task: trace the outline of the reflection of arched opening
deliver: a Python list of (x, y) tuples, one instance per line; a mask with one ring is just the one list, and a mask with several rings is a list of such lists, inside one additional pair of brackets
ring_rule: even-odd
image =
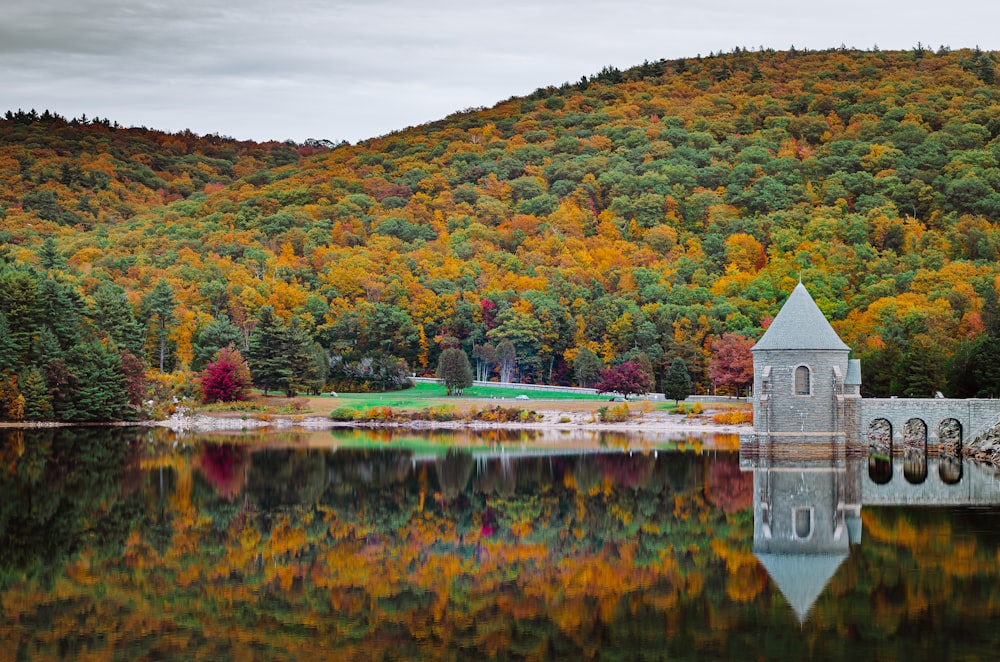
[(887, 419), (879, 418), (871, 421), (868, 425), (867, 433), (869, 457), (869, 476), (872, 481), (878, 484), (888, 483), (892, 477), (892, 425)]
[(812, 534), (812, 508), (796, 508), (793, 513), (793, 521), (795, 534), (798, 539), (808, 539)]
[(906, 422), (903, 429), (903, 454), (904, 478), (912, 484), (921, 484), (927, 479), (927, 425), (922, 419), (913, 418)]
[(960, 482), (963, 472), (961, 457), (962, 453), (963, 435), (961, 423), (953, 418), (942, 420), (938, 427), (939, 453), (938, 474), (943, 483), (952, 485)]
[(960, 482), (963, 474), (963, 470), (961, 458), (955, 456), (949, 455), (939, 457), (938, 469), (939, 475), (942, 482), (949, 485), (954, 485)]
[(809, 367), (802, 365), (795, 368), (794, 379), (794, 383), (795, 395), (811, 395), (811, 377)]

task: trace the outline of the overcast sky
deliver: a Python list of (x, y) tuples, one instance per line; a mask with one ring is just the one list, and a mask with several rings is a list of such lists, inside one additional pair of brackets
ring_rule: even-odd
[(912, 48), (918, 41), (933, 46), (1000, 48), (1000, 3), (989, 0), (840, 0), (832, 3), (809, 0), (419, 0), (1, 0), (0, 10), (0, 109), (48, 109), (66, 116), (106, 117), (124, 125), (219, 134), (253, 140), (322, 138), (355, 141), (441, 118), (464, 108), (483, 106), (598, 72), (606, 64), (625, 69), (644, 60), (671, 59), (742, 47), (799, 48), (859, 47)]

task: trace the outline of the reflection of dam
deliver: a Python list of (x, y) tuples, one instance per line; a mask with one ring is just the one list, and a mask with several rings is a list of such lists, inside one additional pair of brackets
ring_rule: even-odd
[(892, 477), (888, 483), (880, 484), (872, 479), (869, 471), (861, 470), (862, 504), (869, 506), (913, 505), (920, 506), (955, 506), (1000, 505), (1000, 481), (996, 470), (990, 466), (968, 461), (960, 463), (957, 482), (948, 482), (954, 468), (949, 460), (927, 459), (927, 476), (923, 483), (915, 484), (907, 480), (903, 460), (894, 459)]
[[(849, 554), (850, 545), (862, 544), (861, 508), (893, 505), (971, 507), (1000, 505), (1000, 477), (994, 468), (954, 458), (922, 459), (926, 463), (923, 483), (910, 482), (903, 459), (892, 459), (891, 472), (879, 473), (866, 457), (850, 456), (833, 446), (825, 459), (798, 460), (776, 457), (767, 443), (741, 451), (741, 469), (754, 472), (754, 532), (753, 551), (801, 621), (805, 620), (810, 609)], [(772, 444), (783, 451), (789, 448), (787, 438)]]

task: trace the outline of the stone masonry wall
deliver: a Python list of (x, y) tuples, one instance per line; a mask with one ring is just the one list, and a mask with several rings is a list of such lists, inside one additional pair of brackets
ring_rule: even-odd
[(962, 442), (967, 443), (1000, 422), (1000, 400), (982, 399), (950, 399), (866, 398), (861, 400), (861, 425), (860, 433), (863, 438), (871, 421), (878, 419), (886, 419), (892, 424), (893, 445), (901, 445), (904, 426), (909, 419), (921, 419), (927, 426), (928, 444), (938, 444), (938, 432), (940, 423), (949, 418), (958, 420), (962, 427)]
[[(771, 366), (769, 396), (766, 402), (755, 402), (755, 422), (760, 421), (761, 425), (754, 428), (756, 433), (816, 435), (836, 433), (842, 431), (833, 366), (838, 365), (842, 375), (846, 374), (847, 364), (847, 352), (814, 351), (763, 351), (755, 354), (755, 393), (761, 393), (761, 378), (765, 366)], [(799, 396), (794, 393), (794, 370), (799, 365), (807, 365), (811, 371), (811, 395)]]

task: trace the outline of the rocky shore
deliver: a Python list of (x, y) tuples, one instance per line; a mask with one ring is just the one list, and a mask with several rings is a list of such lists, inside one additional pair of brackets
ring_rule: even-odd
[(981, 462), (988, 463), (1000, 466), (1000, 425), (992, 428), (968, 444), (964, 449), (963, 455), (968, 458)]
[(507, 429), (550, 430), (666, 431), (681, 433), (710, 433), (737, 434), (750, 432), (750, 425), (722, 425), (714, 423), (709, 416), (684, 417), (657, 412), (634, 416), (624, 422), (608, 423), (595, 421), (589, 414), (554, 411), (541, 411), (534, 422), (488, 422), (472, 420), (440, 421), (423, 420), (371, 422), (337, 422), (325, 417), (311, 416), (274, 416), (263, 419), (250, 416), (214, 415), (187, 412), (182, 410), (164, 420), (148, 422), (148, 425), (167, 428), (176, 432), (197, 433), (250, 430), (278, 430), (297, 429), (316, 430), (340, 428), (475, 430)]

